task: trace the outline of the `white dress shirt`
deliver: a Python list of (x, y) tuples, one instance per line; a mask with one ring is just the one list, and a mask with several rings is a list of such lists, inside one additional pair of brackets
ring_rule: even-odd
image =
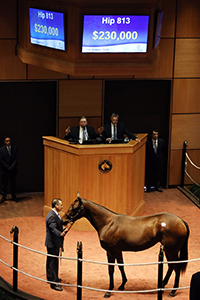
[(86, 131), (85, 132), (85, 140), (88, 140), (88, 134), (86, 125), (84, 130), (83, 129), (80, 125), (79, 136), (79, 141), (82, 145), (83, 141), (83, 131)]

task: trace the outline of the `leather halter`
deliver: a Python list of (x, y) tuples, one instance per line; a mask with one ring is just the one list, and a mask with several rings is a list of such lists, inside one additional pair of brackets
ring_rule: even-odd
[(69, 223), (72, 223), (73, 226), (73, 223), (77, 220), (75, 220), (77, 216), (81, 213), (84, 207), (84, 206), (81, 202), (81, 204), (77, 213), (73, 216), (69, 215), (66, 213), (65, 214), (69, 220)]

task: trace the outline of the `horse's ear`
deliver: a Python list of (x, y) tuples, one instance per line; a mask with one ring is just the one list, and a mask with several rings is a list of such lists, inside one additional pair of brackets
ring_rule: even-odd
[(81, 193), (77, 192), (77, 199), (81, 200), (80, 194)]

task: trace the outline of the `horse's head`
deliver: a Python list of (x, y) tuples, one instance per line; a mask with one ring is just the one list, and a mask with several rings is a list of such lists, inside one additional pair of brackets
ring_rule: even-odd
[(81, 218), (83, 216), (83, 212), (84, 206), (81, 198), (79, 193), (78, 192), (77, 198), (70, 206), (67, 212), (63, 218), (62, 217), (62, 221), (63, 225), (66, 225), (71, 222), (73, 223), (77, 220)]

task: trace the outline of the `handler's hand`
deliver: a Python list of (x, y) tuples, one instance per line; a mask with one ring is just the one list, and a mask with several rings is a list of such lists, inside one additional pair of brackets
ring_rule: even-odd
[(60, 236), (65, 236), (68, 231), (68, 228), (65, 228), (65, 229), (61, 234)]

